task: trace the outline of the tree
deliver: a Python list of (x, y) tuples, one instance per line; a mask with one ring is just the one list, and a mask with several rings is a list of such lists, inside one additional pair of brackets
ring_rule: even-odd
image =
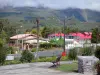
[(98, 43), (98, 36), (99, 36), (98, 32), (98, 28), (94, 28), (93, 30), (92, 28), (92, 37), (91, 42), (94, 43)]
[(5, 63), (6, 55), (6, 48), (4, 47), (4, 43), (2, 39), (0, 37), (0, 65), (3, 65)]
[(20, 60), (22, 63), (25, 62), (29, 62), (30, 63), (34, 57), (32, 53), (30, 51), (26, 50), (25, 49), (22, 53), (22, 58), (21, 56)]
[(33, 34), (37, 34), (37, 30), (36, 29), (32, 29), (31, 33)]
[(5, 31), (8, 37), (13, 36), (15, 33), (16, 35), (16, 26), (13, 26), (9, 23), (8, 19), (0, 19), (0, 33), (3, 31)]
[[(76, 28), (65, 27), (65, 33), (67, 34), (73, 32), (78, 32), (79, 30), (80, 29)], [(64, 28), (62, 28), (62, 32), (64, 33)]]
[(41, 33), (42, 37), (47, 38), (49, 34), (51, 34), (52, 33), (52, 29), (49, 27), (45, 26), (42, 31)]

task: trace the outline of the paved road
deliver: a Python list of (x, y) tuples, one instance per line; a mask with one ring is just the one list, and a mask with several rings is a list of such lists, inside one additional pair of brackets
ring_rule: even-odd
[[(12, 65), (4, 66), (0, 67), (0, 75), (92, 75), (94, 74), (87, 73), (83, 74), (77, 73), (69, 73), (63, 72), (49, 68), (48, 67), (52, 65), (50, 62), (41, 62), (43, 63), (37, 62), (39, 63), (29, 63), (31, 64), (27, 63), (29, 64), (24, 64)], [(63, 63), (62, 61), (61, 63)], [(64, 63), (66, 63), (65, 61)]]
[[(49, 50), (47, 51), (40, 51), (38, 52), (38, 56), (43, 57), (47, 56), (46, 57), (56, 56), (62, 53), (63, 50)], [(15, 57), (16, 58), (20, 58), (21, 56), (21, 54), (8, 54)], [(69, 50), (65, 51), (68, 52), (68, 51)], [(35, 53), (32, 54), (35, 55)]]

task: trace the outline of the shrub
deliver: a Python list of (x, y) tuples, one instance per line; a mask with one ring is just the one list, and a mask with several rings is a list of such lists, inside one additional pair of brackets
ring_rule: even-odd
[(20, 60), (22, 63), (25, 62), (29, 62), (29, 64), (32, 60), (34, 56), (33, 55), (30, 51), (26, 50), (25, 49), (22, 53), (22, 58), (21, 56)]
[(100, 60), (94, 64), (94, 66), (97, 72), (97, 75), (100, 75)]
[(6, 57), (6, 48), (0, 46), (0, 65), (3, 65), (5, 63)]
[(47, 49), (52, 48), (52, 44), (50, 43), (42, 43), (41, 45), (40, 43), (40, 48), (44, 48)]
[(71, 60), (75, 60), (77, 57), (77, 50), (76, 49), (72, 49), (69, 51), (68, 58)]
[(12, 47), (8, 47), (7, 49), (7, 53), (10, 54), (15, 54), (15, 49)]
[(96, 47), (95, 55), (98, 59), (99, 57), (99, 61), (95, 64), (95, 68), (97, 69), (97, 75), (100, 75), (100, 50), (100, 46), (98, 47)]
[(36, 48), (34, 48), (30, 51), (32, 52), (36, 52)]
[(44, 51), (46, 49), (42, 48), (41, 47), (40, 51)]
[(97, 47), (95, 52), (95, 56), (98, 58), (99, 58), (100, 61), (100, 47)]
[(85, 48), (81, 48), (79, 52), (81, 52), (79, 54), (83, 56), (89, 56), (93, 55), (93, 48), (91, 47), (83, 47)]
[(62, 57), (61, 60), (62, 61), (67, 61), (68, 60), (68, 56), (64, 56), (66, 57)]

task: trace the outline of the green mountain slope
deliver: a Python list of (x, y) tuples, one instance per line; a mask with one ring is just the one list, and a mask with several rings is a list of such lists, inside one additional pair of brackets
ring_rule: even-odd
[(68, 17), (66, 19), (66, 26), (75, 28), (79, 28), (81, 30), (89, 30), (97, 26), (100, 26), (100, 12), (95, 11), (86, 9), (83, 9), (71, 8), (60, 10), (56, 10), (48, 8), (44, 8), (28, 7), (19, 7), (15, 8), (11, 7), (6, 7), (8, 8), (0, 9), (0, 18), (8, 19), (12, 24), (17, 25), (23, 25), (25, 29), (26, 28), (29, 28), (36, 27), (36, 21), (35, 23), (36, 18), (39, 18), (40, 20), (40, 26), (46, 26), (46, 25), (50, 26), (54, 27), (52, 26), (62, 27), (63, 25), (64, 17)]

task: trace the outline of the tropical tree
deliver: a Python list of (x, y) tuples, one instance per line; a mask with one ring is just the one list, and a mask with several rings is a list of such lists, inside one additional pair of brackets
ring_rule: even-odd
[(33, 34), (37, 34), (37, 30), (36, 29), (32, 29), (31, 33)]
[(42, 37), (47, 38), (49, 34), (53, 33), (52, 32), (52, 29), (49, 27), (45, 26), (41, 32)]
[(93, 30), (92, 28), (92, 37), (91, 42), (94, 43), (98, 43), (98, 39), (99, 33), (98, 32), (98, 28), (94, 28)]
[[(0, 34), (0, 65), (3, 65), (5, 63), (6, 55), (6, 49), (7, 49), (5, 45), (6, 44), (6, 40), (4, 36), (4, 38), (2, 37), (1, 39), (2, 34)], [(3, 35), (4, 35), (4, 34), (3, 33)]]

